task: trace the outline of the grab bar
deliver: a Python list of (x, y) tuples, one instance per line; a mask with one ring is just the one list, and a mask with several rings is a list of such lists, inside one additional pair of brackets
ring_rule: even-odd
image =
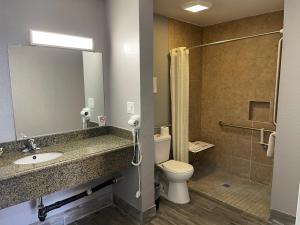
[(281, 62), (282, 48), (283, 38), (280, 38), (279, 42), (278, 43), (278, 50), (277, 61), (276, 78), (274, 98), (273, 115), (272, 121), (275, 126), (277, 125), (277, 119), (278, 101), (279, 86), (280, 78)]
[[(224, 123), (223, 121), (219, 121), (219, 125), (222, 127), (230, 127), (242, 129), (257, 131), (261, 131), (263, 129), (261, 128), (256, 128), (244, 126), (231, 124)], [(265, 132), (273, 133), (274, 131), (272, 130), (264, 129), (264, 133)]]

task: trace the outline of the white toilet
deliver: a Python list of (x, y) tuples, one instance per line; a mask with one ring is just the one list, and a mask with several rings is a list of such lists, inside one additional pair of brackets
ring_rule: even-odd
[(175, 203), (180, 204), (185, 204), (191, 201), (190, 200), (187, 184), (187, 180), (193, 175), (194, 170), (193, 166), (187, 163), (182, 162), (173, 160), (169, 160), (170, 149), (171, 145), (171, 137), (168, 133), (168, 135), (154, 135), (155, 149), (154, 153), (155, 155), (155, 163), (163, 172), (166, 176), (169, 182), (167, 194), (167, 199)]

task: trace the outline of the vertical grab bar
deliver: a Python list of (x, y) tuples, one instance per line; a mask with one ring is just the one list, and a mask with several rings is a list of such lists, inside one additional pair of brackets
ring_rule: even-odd
[(278, 48), (277, 63), (276, 78), (275, 89), (274, 98), (273, 115), (273, 121), (272, 121), (275, 126), (277, 125), (277, 118), (278, 100), (278, 96), (279, 88), (280, 76), (281, 64), (281, 60), (282, 48), (283, 38), (280, 38), (279, 42), (278, 43)]

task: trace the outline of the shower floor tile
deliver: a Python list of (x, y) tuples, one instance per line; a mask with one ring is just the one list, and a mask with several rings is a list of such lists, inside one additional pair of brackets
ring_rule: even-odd
[(204, 172), (196, 172), (188, 184), (190, 189), (209, 198), (213, 199), (231, 206), (244, 212), (250, 214), (263, 220), (269, 220), (270, 202), (271, 188), (272, 187), (252, 182), (246, 179), (238, 177), (234, 175), (222, 171), (216, 170), (208, 173)]

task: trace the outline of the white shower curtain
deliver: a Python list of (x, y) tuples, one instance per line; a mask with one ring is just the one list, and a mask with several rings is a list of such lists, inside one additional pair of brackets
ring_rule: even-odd
[(174, 159), (180, 161), (188, 163), (188, 146), (189, 142), (188, 137), (189, 115), (189, 50), (183, 46), (179, 48), (173, 49), (170, 51), (171, 59), (170, 77), (172, 114), (172, 135), (173, 155)]

